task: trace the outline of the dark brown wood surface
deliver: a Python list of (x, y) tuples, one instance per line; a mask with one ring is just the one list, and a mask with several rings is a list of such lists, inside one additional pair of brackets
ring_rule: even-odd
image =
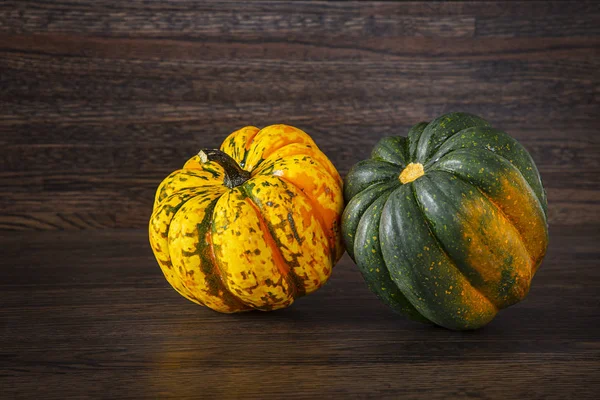
[(454, 332), (409, 321), (393, 313), (368, 291), (356, 267), (346, 255), (336, 267), (331, 279), (322, 289), (297, 301), (291, 308), (269, 313), (219, 314), (190, 302), (172, 290), (160, 272), (147, 243), (146, 233), (139, 230), (103, 230), (84, 232), (19, 232), (3, 235), (1, 242), (5, 264), (0, 271), (1, 326), (0, 375), (2, 397), (47, 398), (89, 397), (94, 398), (298, 398), (401, 397), (432, 399), (464, 398), (533, 399), (585, 398), (596, 399), (600, 389), (600, 309), (597, 233), (592, 229), (570, 227), (553, 230), (551, 248), (526, 301), (502, 311), (491, 324), (476, 332)]
[[(295, 397), (452, 398), (599, 398), (600, 383), (600, 2), (249, 2), (61, 0), (0, 1), (0, 398), (183, 398)], [(223, 316), (188, 302), (169, 288), (152, 256), (145, 231), (157, 184), (202, 147), (215, 147), (229, 133), (245, 125), (292, 124), (309, 133), (344, 175), (383, 136), (404, 134), (411, 125), (451, 110), (478, 113), (525, 144), (538, 165), (548, 193), (551, 236), (549, 252), (526, 301), (501, 313), (488, 327), (476, 332), (458, 333), (410, 322), (386, 309), (368, 290), (347, 255), (324, 288), (279, 312)]]

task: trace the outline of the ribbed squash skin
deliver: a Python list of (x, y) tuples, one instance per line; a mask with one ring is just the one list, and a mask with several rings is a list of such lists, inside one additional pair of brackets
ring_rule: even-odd
[(156, 258), (168, 282), (182, 295), (192, 301), (220, 312), (229, 313), (255, 309), (272, 310), (289, 306), (297, 297), (313, 292), (327, 281), (334, 265), (343, 253), (340, 225), (340, 219), (343, 208), (342, 181), (336, 169), (306, 133), (292, 126), (274, 125), (260, 130), (255, 127), (246, 127), (231, 134), (219, 149), (232, 157), (243, 169), (251, 173), (250, 178), (239, 186), (230, 188), (225, 185), (224, 169), (216, 162), (202, 162), (199, 156), (194, 156), (180, 169), (169, 175), (158, 188), (149, 227), (150, 242)]
[[(411, 128), (407, 137), (385, 137), (374, 147), (370, 158), (355, 165), (345, 178), (344, 195), (347, 204), (342, 219), (342, 232), (347, 251), (357, 264), (371, 290), (393, 309), (414, 319), (457, 330), (480, 328), (492, 320), (499, 310), (521, 301), (529, 291), (531, 281), (545, 254), (548, 242), (546, 195), (537, 169), (530, 155), (517, 141), (479, 117), (463, 113), (449, 113), (429, 123), (419, 123)], [(424, 175), (403, 185), (398, 176), (411, 163), (423, 164)]]

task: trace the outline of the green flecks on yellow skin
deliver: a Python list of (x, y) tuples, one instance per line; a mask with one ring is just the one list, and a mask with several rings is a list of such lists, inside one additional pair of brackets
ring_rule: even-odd
[(169, 250), (168, 235), (169, 227), (176, 213), (183, 204), (202, 192), (202, 188), (188, 189), (177, 192), (164, 199), (155, 210), (151, 218), (149, 226), (149, 235), (150, 243), (156, 258), (168, 282), (178, 291), (186, 297), (200, 303), (195, 297), (181, 281), (178, 271), (174, 270)]
[(301, 190), (275, 176), (259, 176), (246, 185), (247, 191), (259, 208), (268, 226), (270, 233), (279, 249), (291, 275), (292, 280), (300, 294), (313, 292), (325, 283), (331, 274), (332, 264), (328, 239), (323, 231), (321, 224), (311, 202)]
[(155, 209), (160, 202), (174, 193), (187, 189), (199, 188), (212, 185), (218, 184), (218, 180), (222, 179), (223, 173), (221, 167), (214, 163), (212, 166), (218, 174), (216, 177), (211, 173), (201, 170), (197, 170), (183, 169), (175, 171), (162, 181), (156, 192), (154, 207)]
[[(221, 312), (236, 312), (252, 308), (268, 310), (289, 306), (297, 296), (314, 291), (328, 279), (334, 262), (343, 254), (340, 229), (340, 217), (343, 207), (341, 178), (335, 168), (307, 134), (296, 128), (285, 125), (274, 125), (260, 130), (254, 127), (245, 127), (229, 135), (220, 148), (252, 174), (248, 183), (278, 180), (279, 184), (271, 190), (265, 187), (252, 194), (257, 201), (264, 200), (264, 209), (260, 207), (240, 188), (230, 189), (224, 186), (224, 172), (218, 164), (201, 160), (197, 155), (190, 158), (181, 170), (176, 171), (164, 180), (157, 191), (153, 215), (149, 226), (151, 246), (161, 267), (173, 288), (188, 299)], [(202, 238), (195, 229), (203, 215), (210, 193), (216, 196), (213, 219), (207, 222), (210, 234)], [(288, 193), (294, 193), (293, 200), (282, 201)], [(209, 258), (205, 252), (199, 257), (200, 249), (211, 249)], [(208, 267), (209, 261), (218, 266), (211, 271)]]
[(169, 229), (169, 251), (174, 268), (175, 274), (184, 287), (188, 288), (193, 297), (188, 299), (194, 301), (198, 300), (215, 311), (228, 313), (245, 310), (249, 308), (230, 294), (220, 278), (218, 269), (213, 260), (202, 256), (202, 251), (208, 254), (212, 251), (211, 246), (210, 229), (199, 237), (200, 231), (199, 227), (203, 224), (207, 218), (211, 218), (213, 208), (209, 209), (210, 215), (206, 216), (206, 211), (210, 204), (220, 197), (225, 190), (217, 185), (213, 191), (209, 191), (207, 195), (195, 197), (183, 205), (171, 222)]
[(301, 144), (310, 145), (316, 148), (314, 141), (304, 132), (294, 127), (279, 124), (281, 125), (271, 125), (260, 130), (254, 138), (252, 143), (248, 150), (248, 154), (246, 158), (246, 164), (244, 168), (251, 172), (262, 160), (267, 158), (274, 152), (283, 148), (288, 145), (296, 143)]
[(344, 207), (342, 192), (342, 181), (336, 169), (330, 161), (318, 148), (312, 139), (303, 131), (294, 127), (280, 124), (266, 127), (258, 131), (253, 127), (244, 128), (231, 135), (224, 143), (222, 149), (232, 155), (236, 152), (230, 148), (225, 148), (226, 144), (234, 139), (237, 147), (243, 142), (246, 149), (244, 157), (245, 162), (244, 169), (251, 172), (253, 177), (260, 175), (275, 175), (293, 184), (305, 193), (311, 200), (330, 242), (331, 253), (335, 263), (344, 252), (340, 228), (341, 222), (340, 218)]
[[(280, 158), (273, 162), (273, 170), (279, 172), (275, 175), (298, 188), (311, 202), (321, 223), (329, 241), (334, 263), (343, 255), (342, 240), (340, 226), (344, 203), (341, 188), (339, 181), (339, 176), (333, 177), (317, 164), (310, 155), (293, 155)], [(269, 162), (256, 169), (256, 176), (272, 173)]]
[(229, 155), (243, 168), (245, 167), (245, 162), (249, 148), (254, 138), (260, 130), (256, 127), (252, 126), (247, 126), (230, 134), (223, 142), (220, 148), (221, 150)]
[(275, 309), (289, 306), (294, 301), (294, 288), (287, 278), (287, 266), (281, 262), (281, 257), (260, 217), (247, 197), (239, 187), (228, 192), (218, 200), (213, 214), (212, 237), (217, 263), (228, 289), (244, 302), (256, 308), (263, 309)]
[(269, 154), (262, 162), (258, 171), (254, 171), (258, 174), (272, 174), (279, 170), (278, 166), (279, 160), (295, 156), (307, 156), (311, 158), (304, 160), (314, 167), (316, 165), (321, 168), (331, 176), (340, 188), (342, 185), (342, 180), (334, 166), (330, 161), (314, 144), (300, 143), (291, 143)]

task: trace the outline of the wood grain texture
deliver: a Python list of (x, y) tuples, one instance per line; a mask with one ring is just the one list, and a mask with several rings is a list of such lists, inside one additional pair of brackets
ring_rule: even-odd
[(597, 194), (600, 166), (598, 94), (600, 86), (600, 6), (594, 2), (484, 2), (480, 3), (264, 2), (130, 1), (77, 1), (7, 1), (0, 4), (0, 229), (76, 229), (139, 228), (146, 225), (156, 184), (201, 147), (216, 147), (226, 135), (244, 125), (293, 124), (309, 132), (343, 174), (383, 136), (404, 134), (412, 124), (454, 109), (479, 114), (517, 138), (531, 151), (548, 189), (551, 224), (600, 224), (600, 205)]
[(600, 256), (595, 235), (598, 227), (556, 226), (551, 233), (553, 244), (534, 282), (527, 300), (502, 312), (490, 325), (476, 332), (454, 332), (409, 321), (388, 309), (369, 291), (352, 261), (345, 255), (325, 287), (295, 303), (291, 308), (270, 313), (220, 314), (187, 301), (170, 288), (152, 256), (145, 231), (109, 229), (85, 232), (4, 232), (0, 238), (4, 261), (0, 273), (0, 382), (5, 398), (30, 398), (38, 394), (46, 398), (97, 397), (124, 398), (198, 398), (301, 398), (328, 397), (395, 398), (520, 398), (544, 399), (565, 398), (593, 399), (600, 389), (600, 332), (598, 262)]
[[(598, 246), (600, 219), (600, 2), (406, 2), (130, 0), (125, 2), (106, 0), (11, 0), (0, 2), (0, 276), (0, 386), (3, 398), (322, 398), (467, 398), (595, 399), (600, 391), (600, 344)], [(217, 147), (227, 134), (245, 125), (292, 124), (308, 132), (344, 175), (383, 136), (405, 134), (411, 125), (453, 110), (477, 113), (522, 142), (538, 164), (549, 198), (550, 249), (526, 301), (501, 313), (491, 325), (477, 332), (455, 333), (407, 321), (393, 314), (371, 294), (347, 255), (335, 269), (330, 283), (285, 311), (225, 316), (189, 303), (168, 287), (152, 255), (145, 232), (157, 183), (202, 147)]]

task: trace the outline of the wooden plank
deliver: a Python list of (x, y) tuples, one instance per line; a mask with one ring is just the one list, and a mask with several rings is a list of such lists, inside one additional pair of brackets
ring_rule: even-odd
[[(575, 93), (574, 97), (577, 102), (551, 103), (540, 101), (526, 107), (519, 101), (498, 103), (491, 98), (474, 103), (467, 98), (438, 99), (434, 102), (405, 99), (411, 107), (406, 107), (404, 101), (392, 102), (385, 100), (362, 101), (358, 99), (338, 99), (327, 102), (303, 103), (288, 101), (271, 104), (259, 101), (227, 104), (222, 103), (170, 102), (157, 103), (146, 101), (57, 101), (53, 103), (31, 100), (5, 102), (5, 109), (0, 111), (0, 119), (7, 125), (50, 123), (78, 123), (85, 124), (114, 123), (118, 125), (126, 124), (188, 122), (195, 121), (201, 117), (205, 124), (229, 124), (233, 127), (242, 127), (251, 123), (262, 126), (285, 122), (300, 126), (307, 123), (320, 126), (343, 124), (377, 127), (383, 125), (403, 124), (408, 125), (415, 121), (430, 120), (432, 116), (455, 110), (474, 113), (492, 121), (502, 121), (499, 126), (523, 125), (534, 126), (547, 126), (576, 132), (580, 129), (589, 129), (589, 124), (597, 121), (596, 104), (584, 100), (578, 101), (577, 97), (588, 98), (585, 93)], [(343, 142), (348, 143), (348, 138)]]
[[(0, 163), (2, 228), (91, 229), (105, 227), (145, 227), (156, 184), (201, 147), (216, 147), (227, 133), (247, 124), (262, 126), (285, 121), (308, 131), (343, 174), (358, 160), (367, 157), (373, 144), (383, 136), (404, 134), (413, 123), (456, 109), (480, 114), (521, 141), (531, 152), (539, 166), (549, 193), (551, 224), (595, 223), (598, 217), (592, 194), (598, 183), (599, 162), (597, 101), (600, 42), (592, 28), (583, 36), (574, 31), (595, 21), (600, 7), (589, 1), (570, 6), (560, 2), (506, 3), (294, 3), (209, 4), (172, 1), (114, 3), (77, 1), (60, 2), (32, 1), (0, 4), (0, 57), (2, 100), (0, 111)], [(464, 20), (485, 26), (477, 38), (463, 37)], [(147, 15), (153, 15), (148, 25), (138, 26)], [(309, 30), (300, 28), (316, 18)], [(411, 33), (405, 28), (418, 25)]]
[(217, 2), (206, 2), (202, 0), (131, 0), (126, 3), (116, 3), (111, 0), (75, 0), (50, 2), (42, 0), (8, 0), (2, 3), (3, 9), (9, 10), (17, 7), (59, 11), (67, 9), (82, 10), (101, 13), (120, 11), (124, 14), (136, 12), (140, 10), (152, 10), (158, 12), (164, 12), (184, 10), (194, 10), (212, 13), (231, 13), (235, 11), (246, 14), (271, 12), (284, 13), (304, 13), (308, 12), (319, 13), (351, 13), (358, 9), (385, 15), (391, 14), (414, 15), (471, 15), (475, 16), (536, 15), (587, 14), (600, 12), (600, 7), (594, 1), (580, 1), (574, 3), (556, 0), (540, 2), (516, 1), (512, 2), (494, 1), (446, 2), (439, 1), (429, 2), (421, 2), (351, 1), (347, 2), (331, 1), (256, 1), (224, 0)]
[[(138, 173), (161, 173), (181, 167), (185, 161), (196, 154), (203, 148), (217, 148), (228, 133), (204, 134), (196, 140), (184, 140), (163, 144), (147, 145), (143, 144), (124, 146), (120, 144), (106, 145), (89, 145), (85, 144), (67, 145), (7, 145), (4, 149), (6, 156), (1, 165), (0, 177), (12, 178), (27, 177), (35, 181), (52, 177), (52, 173), (59, 173), (63, 181), (70, 179), (78, 180), (78, 176), (68, 175), (69, 170), (89, 174), (91, 179), (89, 185), (102, 178), (102, 174), (122, 173), (126, 177), (128, 171), (136, 175), (131, 178), (143, 178)], [(567, 140), (568, 137), (531, 140), (517, 137), (529, 151), (540, 169), (550, 172), (570, 170), (575, 171), (597, 170), (600, 166), (600, 161), (597, 155), (600, 151), (600, 143), (589, 143), (585, 141)], [(333, 130), (324, 135), (319, 132), (311, 134), (315, 141), (325, 153), (329, 155), (340, 171), (346, 172), (349, 167), (361, 159), (369, 156), (370, 149), (387, 133), (379, 133), (375, 129), (364, 127), (363, 136), (355, 138), (357, 142), (342, 147), (343, 140), (350, 138), (345, 131)], [(351, 152), (356, 158), (345, 161), (337, 152)], [(406, 130), (397, 134), (405, 137)]]
[[(279, 62), (266, 60), (219, 62), (202, 60), (170, 61), (114, 60), (102, 58), (76, 56), (61, 59), (57, 56), (7, 52), (0, 61), (5, 71), (2, 78), (5, 94), (11, 98), (32, 99), (39, 101), (134, 101), (140, 99), (151, 99), (156, 102), (186, 102), (217, 103), (261, 101), (275, 103), (286, 101), (309, 102), (324, 102), (346, 98), (359, 99), (364, 102), (386, 99), (399, 103), (417, 102), (422, 103), (438, 102), (442, 99), (465, 99), (472, 103), (503, 102), (520, 102), (526, 104), (539, 104), (554, 96), (557, 104), (586, 102), (593, 98), (597, 83), (593, 74), (600, 66), (598, 58), (591, 58), (574, 45), (561, 61), (550, 49), (546, 60), (529, 60), (530, 53), (522, 54), (519, 59), (500, 57), (494, 60), (480, 59), (432, 59), (425, 55), (418, 55), (402, 61), (363, 61), (352, 63), (333, 61), (299, 61)], [(436, 81), (434, 86), (429, 85), (429, 79)]]
[(398, 60), (411, 59), (418, 55), (434, 59), (440, 57), (462, 59), (466, 57), (493, 60), (499, 58), (520, 58), (527, 51), (529, 60), (548, 59), (548, 52), (560, 58), (579, 49), (578, 55), (591, 59), (597, 50), (599, 38), (591, 37), (515, 38), (452, 38), (434, 37), (362, 38), (326, 37), (313, 41), (230, 40), (226, 41), (206, 39), (196, 40), (184, 36), (180, 38), (154, 38), (150, 39), (136, 38), (104, 37), (58, 34), (7, 34), (0, 35), (0, 47), (3, 51), (47, 55), (116, 58), (128, 58), (136, 60), (194, 60), (201, 59), (209, 61), (228, 59), (247, 60), (265, 59), (272, 60), (288, 59), (295, 60), (328, 60), (335, 61), (350, 60), (354, 63), (363, 60)]
[[(410, 2), (130, 0), (9, 0), (0, 2), (0, 346), (0, 385), (3, 398), (375, 398), (596, 399), (600, 389), (600, 322), (598, 233), (600, 225), (600, 113), (600, 2)], [(308, 132), (344, 175), (383, 136), (404, 134), (412, 124), (455, 109), (479, 114), (523, 143), (540, 168), (549, 199), (550, 248), (525, 301), (504, 311), (484, 330), (457, 333), (412, 322), (391, 312), (367, 288), (357, 268), (346, 254), (335, 268), (328, 285), (289, 308), (272, 313), (218, 314), (183, 299), (166, 283), (148, 244), (147, 227), (157, 183), (202, 147), (216, 147), (227, 134), (245, 125), (293, 124)]]
[[(6, 1), (0, 11), (0, 26), (4, 32), (25, 32), (29, 33), (54, 32), (120, 36), (163, 36), (174, 35), (235, 37), (244, 36), (251, 38), (267, 36), (271, 38), (296, 36), (350, 35), (391, 36), (406, 35), (473, 36), (475, 16), (483, 19), (484, 33), (502, 33), (521, 29), (538, 36), (555, 36), (558, 30), (562, 36), (584, 34), (598, 34), (597, 18), (600, 8), (592, 2), (579, 2), (575, 6), (559, 2), (522, 2), (504, 3), (500, 2), (438, 3), (414, 3), (349, 2), (343, 5), (335, 2), (295, 2), (293, 6), (286, 2), (225, 2), (207, 5), (203, 2), (171, 1), (165, 4), (158, 2), (135, 1), (117, 5), (109, 1), (90, 2), (82, 1), (59, 2), (31, 1), (24, 2)], [(478, 31), (482, 25), (478, 20)]]
[[(34, 229), (65, 230), (96, 229), (115, 227), (122, 228), (146, 228), (152, 211), (155, 188), (164, 176), (160, 176), (152, 183), (134, 186), (104, 183), (102, 190), (79, 190), (44, 192), (35, 195), (25, 192), (2, 192), (0, 206), (0, 229), (19, 230), (29, 228)], [(573, 183), (568, 173), (563, 175), (563, 181), (556, 179), (554, 185), (547, 185), (549, 204), (548, 218), (551, 225), (592, 225), (600, 223), (600, 201), (597, 194), (597, 174), (587, 176), (585, 181)], [(543, 174), (547, 183), (548, 174)]]
[[(222, 315), (198, 306), (182, 298), (169, 287), (152, 256), (145, 231), (119, 230), (80, 232), (19, 232), (0, 236), (0, 245), (11, 268), (0, 268), (0, 315), (5, 327), (2, 338), (0, 382), (7, 397), (34, 395), (43, 387), (45, 398), (88, 396), (133, 397), (144, 394), (184, 397), (202, 393), (206, 396), (264, 398), (323, 396), (395, 398), (400, 394), (412, 397), (443, 398), (463, 396), (490, 398), (558, 398), (565, 394), (592, 399), (600, 386), (595, 378), (600, 370), (597, 262), (599, 256), (594, 227), (556, 227), (552, 233), (557, 246), (551, 246), (526, 301), (503, 311), (490, 325), (479, 331), (459, 333), (411, 322), (387, 309), (368, 290), (356, 267), (346, 255), (336, 267), (327, 286), (280, 312)], [(406, 382), (397, 382), (396, 376), (406, 377)]]
[(484, 17), (476, 19), (475, 37), (536, 37), (579, 36), (600, 36), (600, 11), (597, 10), (595, 13), (582, 15), (571, 14), (555, 15), (541, 17), (535, 16), (522, 16)]
[(35, 212), (9, 213), (3, 212), (0, 216), (0, 230), (87, 230), (108, 229), (116, 227), (116, 212), (107, 212), (103, 213), (93, 212), (81, 212)]

